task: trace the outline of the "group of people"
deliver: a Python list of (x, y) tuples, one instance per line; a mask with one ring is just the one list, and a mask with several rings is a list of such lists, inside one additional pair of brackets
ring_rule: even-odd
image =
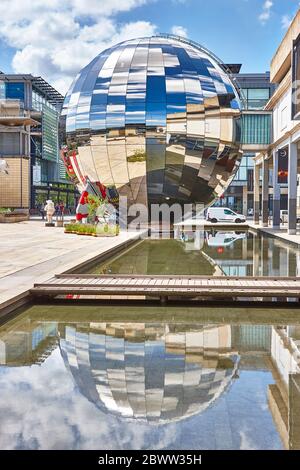
[(49, 207), (53, 205), (53, 215), (56, 215), (63, 216), (65, 211), (65, 207), (63, 202), (61, 200), (59, 203), (55, 204), (54, 203), (52, 200), (47, 200), (45, 204), (40, 204), (38, 208), (43, 220), (45, 219), (45, 216)]

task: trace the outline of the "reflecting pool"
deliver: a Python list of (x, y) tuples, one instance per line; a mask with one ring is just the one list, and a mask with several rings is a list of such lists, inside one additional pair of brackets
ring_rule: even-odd
[(299, 309), (284, 309), (189, 307), (58, 305), (33, 306), (15, 319), (0, 327), (0, 448), (7, 449), (230, 449), (300, 449), (300, 326)]
[(178, 231), (174, 235), (174, 239), (147, 239), (139, 242), (124, 252), (104, 262), (92, 267), (88, 272), (100, 274), (147, 274), (151, 275), (160, 274), (234, 276), (300, 276), (300, 250), (277, 239), (267, 236), (250, 232), (213, 230), (207, 231)]

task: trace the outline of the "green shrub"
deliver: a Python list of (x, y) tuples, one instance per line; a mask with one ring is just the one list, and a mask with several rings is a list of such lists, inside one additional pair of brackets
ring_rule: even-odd
[(92, 234), (96, 233), (96, 226), (91, 224), (76, 224), (76, 229), (75, 229), (77, 233), (82, 234)]
[(66, 224), (65, 227), (65, 231), (67, 232), (71, 232), (76, 231), (79, 224), (75, 224), (69, 223), (70, 224)]
[(75, 232), (79, 234), (96, 234), (115, 235), (119, 235), (120, 230), (119, 225), (97, 224), (99, 225), (87, 224), (76, 223), (74, 224), (70, 223), (65, 225), (65, 232), (69, 233), (71, 232)]
[(82, 224), (77, 224), (75, 231), (78, 233), (83, 233), (84, 227), (84, 225)]
[(96, 227), (93, 225), (86, 225), (85, 228), (85, 233), (92, 234), (94, 234), (96, 231)]
[(0, 214), (4, 214), (13, 212), (14, 209), (12, 208), (7, 208), (4, 207), (0, 208)]

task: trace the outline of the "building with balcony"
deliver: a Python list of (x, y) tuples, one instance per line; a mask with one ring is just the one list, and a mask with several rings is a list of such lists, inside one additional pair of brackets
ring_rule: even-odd
[(8, 74), (0, 73), (0, 158), (5, 160), (8, 166), (8, 175), (0, 174), (0, 207), (8, 207), (26, 209), (26, 210), (41, 207), (49, 197), (54, 201), (63, 201), (66, 206), (73, 208), (76, 203), (77, 192), (66, 176), (64, 165), (60, 158), (60, 150), (59, 133), (63, 134), (63, 126), (60, 122), (60, 112), (64, 97), (41, 77), (35, 77), (29, 74)]
[[(271, 198), (273, 202), (272, 223), (274, 228), (279, 228), (282, 220), (280, 210), (288, 209), (288, 234), (295, 234), (300, 211), (299, 170), (300, 126), (300, 102), (299, 98), (300, 68), (300, 9), (298, 11), (273, 57), (270, 69), (270, 81), (276, 86), (276, 90), (266, 105), (265, 110), (273, 113), (273, 127), (272, 131), (273, 137), (271, 143), (265, 151), (259, 153), (255, 158), (255, 174), (254, 181), (255, 191), (254, 218), (256, 223), (260, 223), (260, 206), (262, 211), (261, 224), (266, 227), (270, 222), (268, 202)], [(260, 175), (263, 182), (261, 191), (259, 183)]]

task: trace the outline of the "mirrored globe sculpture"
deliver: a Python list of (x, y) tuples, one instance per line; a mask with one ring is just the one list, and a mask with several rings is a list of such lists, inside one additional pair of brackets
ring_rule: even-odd
[(212, 53), (195, 43), (175, 36), (161, 35), (125, 41), (102, 52), (89, 63), (76, 77), (66, 96), (62, 112), (66, 117), (66, 147), (64, 159), (70, 175), (81, 190), (89, 183), (115, 202), (122, 194), (128, 198), (128, 204), (139, 203), (149, 206), (154, 203), (183, 204), (199, 203), (208, 206), (222, 195), (234, 177), (239, 166), (242, 154), (240, 146), (240, 118), (241, 108), (238, 91), (226, 67)]

